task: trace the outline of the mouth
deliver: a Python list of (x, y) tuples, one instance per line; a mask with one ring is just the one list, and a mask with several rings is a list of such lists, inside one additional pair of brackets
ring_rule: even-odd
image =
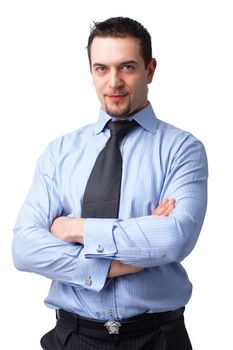
[(128, 94), (124, 93), (126, 94), (108, 94), (104, 96), (106, 97), (112, 101), (119, 101), (125, 98)]

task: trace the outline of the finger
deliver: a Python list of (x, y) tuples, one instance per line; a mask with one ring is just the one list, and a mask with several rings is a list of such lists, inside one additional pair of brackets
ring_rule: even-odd
[(169, 202), (169, 198), (166, 198), (162, 201), (161, 201), (159, 205), (165, 205)]
[(165, 207), (162, 205), (164, 204), (160, 204), (152, 213), (154, 215), (162, 215), (163, 211), (164, 213)]
[(157, 209), (153, 212), (153, 215), (159, 216), (163, 216), (166, 215), (166, 214), (168, 210), (168, 208), (166, 207), (161, 207)]
[(167, 199), (159, 205), (152, 213), (152, 215), (159, 215), (159, 216), (163, 215), (167, 215), (167, 213), (174, 209), (175, 203), (174, 199)]
[(162, 215), (163, 211), (164, 211), (164, 207), (160, 206), (156, 208), (152, 213), (152, 215)]
[(132, 273), (136, 273), (141, 271), (142, 270), (144, 269), (141, 267), (130, 265), (128, 265), (129, 269), (129, 272)]
[(175, 205), (175, 203), (174, 199), (167, 199), (163, 202), (162, 202), (161, 206), (164, 208), (168, 208), (171, 204), (174, 205)]
[(163, 216), (169, 216), (174, 209), (176, 207), (172, 204), (163, 212)]

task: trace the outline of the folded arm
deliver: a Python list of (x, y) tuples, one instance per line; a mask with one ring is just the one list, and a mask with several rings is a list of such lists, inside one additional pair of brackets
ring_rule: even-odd
[[(54, 280), (77, 287), (81, 287), (97, 291), (101, 290), (104, 286), (111, 261), (106, 259), (87, 259), (84, 254), (83, 244), (74, 244), (57, 238), (49, 231), (54, 218), (58, 217), (63, 214), (63, 209), (56, 180), (55, 171), (56, 170), (53, 157), (53, 153), (49, 147), (39, 160), (37, 166), (31, 188), (22, 207), (17, 219), (14, 229), (14, 234), (12, 247), (13, 253), (13, 260), (16, 268), (23, 271), (36, 273)], [(92, 284), (86, 284), (86, 280), (88, 276), (92, 276)]]
[[(56, 180), (54, 159), (49, 148), (38, 163), (31, 189), (22, 208), (14, 229), (13, 254), (15, 266), (21, 270), (38, 273), (44, 276), (70, 285), (82, 287), (97, 291), (101, 290), (105, 283), (107, 275), (111, 273), (112, 260), (129, 265), (147, 267), (159, 265), (182, 260), (193, 248), (200, 232), (206, 210), (207, 192), (207, 161), (203, 146), (198, 142), (194, 142), (183, 152), (181, 146), (164, 180), (164, 185), (161, 191), (160, 198), (174, 198), (176, 202), (176, 207), (169, 216), (146, 216), (124, 220), (112, 219), (79, 219), (80, 229), (78, 233), (79, 238), (66, 241), (65, 237), (56, 237), (55, 232), (50, 232), (54, 219), (63, 215), (63, 209)], [(85, 285), (85, 280), (88, 275), (92, 277), (92, 285)], [(114, 263), (118, 268), (121, 264)], [(72, 233), (76, 235), (77, 231)]]
[[(203, 222), (206, 210), (207, 202), (207, 178), (208, 174), (206, 153), (202, 144), (198, 141), (192, 138), (186, 141), (186, 145), (182, 144), (177, 151), (167, 171), (161, 193), (161, 198), (174, 198), (176, 203), (175, 208), (169, 216), (148, 216), (132, 218), (125, 220), (114, 220), (104, 221), (100, 219), (86, 219), (84, 229), (84, 242), (85, 256), (92, 258), (108, 258), (118, 260), (124, 263), (137, 266), (148, 267), (153, 267), (181, 261), (191, 252), (195, 245), (199, 235)], [(99, 245), (102, 249), (98, 249)]]
[[(51, 226), (50, 231), (58, 238), (67, 242), (76, 242), (83, 244), (84, 242), (84, 236), (83, 238), (85, 219), (79, 218), (73, 218), (62, 216), (56, 218), (53, 222)], [(125, 264), (121, 262), (116, 260), (112, 260), (108, 274), (108, 277), (117, 277), (122, 276), (127, 274), (141, 272), (142, 268), (136, 266)], [(156, 209), (152, 212), (152, 216), (168, 216), (172, 211), (175, 207), (175, 201), (172, 199), (166, 199), (160, 203)], [(101, 248), (99, 245), (99, 249), (101, 252)]]
[[(139, 271), (134, 267), (128, 267), (117, 261), (112, 262), (111, 259), (86, 258), (82, 240), (77, 244), (78, 240), (74, 239), (73, 235), (83, 231), (83, 226), (84, 220), (68, 217), (62, 217), (63, 209), (56, 180), (55, 172), (56, 168), (52, 150), (50, 146), (38, 161), (32, 185), (18, 216), (14, 229), (14, 234), (12, 247), (13, 253), (13, 260), (17, 269), (23, 271), (36, 273), (51, 279), (76, 287), (86, 288), (95, 291), (101, 290), (106, 282), (106, 278), (123, 275), (129, 273), (133, 273)], [(90, 275), (92, 279), (92, 283), (85, 283)], [(67, 240), (66, 234), (71, 235)]]
[(138, 217), (125, 220), (115, 219), (85, 219), (84, 225), (84, 229), (75, 231), (73, 239), (77, 242), (84, 243), (84, 253), (87, 258), (106, 259), (113, 259), (129, 265), (145, 267), (153, 267), (181, 261), (191, 252), (198, 238), (203, 222), (206, 210), (207, 200), (207, 178), (208, 174), (206, 153), (202, 144), (196, 140), (192, 138), (186, 140), (187, 144), (182, 144), (176, 153), (167, 171), (161, 193), (161, 198), (174, 198), (176, 203), (175, 208), (169, 216), (164, 215)]

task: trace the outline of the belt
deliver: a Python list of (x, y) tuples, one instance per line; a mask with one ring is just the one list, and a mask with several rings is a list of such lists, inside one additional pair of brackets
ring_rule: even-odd
[(131, 318), (120, 320), (122, 321), (111, 320), (105, 321), (101, 320), (97, 320), (81, 317), (80, 315), (76, 314), (60, 309), (56, 310), (56, 318), (59, 319), (64, 320), (69, 323), (74, 327), (74, 332), (78, 333), (80, 329), (87, 329), (96, 330), (102, 332), (106, 334), (107, 330), (109, 334), (118, 334), (124, 332), (138, 331), (150, 328), (158, 328), (162, 325), (178, 318), (183, 315), (185, 308), (183, 307), (176, 310), (158, 313), (145, 313)]

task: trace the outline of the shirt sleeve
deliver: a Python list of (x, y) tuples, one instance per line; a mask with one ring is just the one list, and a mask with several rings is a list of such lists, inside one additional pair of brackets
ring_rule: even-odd
[(50, 145), (38, 161), (32, 184), (25, 201), (21, 209), (14, 228), (13, 249), (13, 260), (17, 269), (25, 271), (39, 274), (51, 279), (60, 281), (73, 286), (80, 286), (95, 291), (100, 291), (105, 284), (111, 260), (107, 259), (88, 259), (84, 254), (83, 245), (71, 244), (60, 240), (50, 233), (50, 227), (53, 220), (58, 216), (62, 215), (63, 209), (59, 194), (55, 173), (56, 168), (52, 150)]
[(84, 238), (85, 256), (93, 258), (107, 258), (119, 260), (125, 263), (137, 266), (148, 267), (157, 266), (174, 262), (180, 262), (192, 251), (199, 236), (205, 215), (207, 203), (207, 180), (208, 174), (207, 159), (204, 147), (201, 142), (192, 137), (187, 139), (178, 149), (174, 156), (170, 166), (167, 170), (163, 186), (161, 190), (161, 200), (167, 198), (173, 198), (176, 202), (175, 208), (168, 217), (150, 215), (124, 220), (115, 220), (87, 219), (85, 226)]

